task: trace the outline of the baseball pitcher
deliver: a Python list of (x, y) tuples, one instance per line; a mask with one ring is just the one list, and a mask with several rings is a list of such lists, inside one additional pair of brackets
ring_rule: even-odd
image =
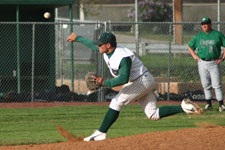
[(123, 47), (117, 46), (116, 38), (114, 34), (110, 32), (105, 32), (100, 35), (96, 43), (81, 36), (77, 36), (74, 32), (66, 40), (72, 42), (77, 42), (81, 43), (94, 50), (98, 51), (102, 54), (105, 61), (111, 74), (114, 78), (106, 80), (98, 76), (92, 76), (96, 83), (98, 83), (102, 86), (112, 88), (117, 86), (124, 85), (117, 95), (112, 99), (109, 108), (99, 129), (89, 136), (83, 139), (87, 141), (95, 140), (93, 141), (104, 140), (107, 136), (107, 132), (110, 127), (117, 119), (122, 108), (131, 102), (137, 100), (147, 117), (152, 120), (158, 120), (161, 118), (178, 113), (195, 113), (202, 114), (203, 112), (201, 108), (196, 104), (188, 100), (183, 100), (181, 105), (177, 106), (165, 106), (158, 108), (157, 105), (157, 100), (154, 91), (156, 88), (156, 83), (153, 77), (147, 69), (134, 53), (127, 48)]

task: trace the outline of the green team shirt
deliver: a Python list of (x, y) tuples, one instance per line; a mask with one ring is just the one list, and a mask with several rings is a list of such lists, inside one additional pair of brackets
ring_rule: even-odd
[(221, 46), (225, 47), (225, 39), (224, 35), (220, 32), (212, 29), (208, 34), (204, 32), (201, 32), (194, 37), (188, 44), (188, 45), (191, 49), (195, 51), (197, 48), (197, 53), (198, 57), (206, 59), (216, 59), (220, 58), (221, 52)]
[[(107, 80), (104, 80), (104, 86), (111, 87), (113, 87), (125, 84), (126, 83), (129, 81), (130, 71), (132, 62), (131, 58), (127, 57), (122, 59), (119, 67), (119, 76), (115, 78)], [(85, 38), (81, 36), (77, 36), (76, 41), (77, 42), (84, 44), (84, 45), (93, 50), (99, 51), (97, 50), (99, 50), (97, 45), (91, 40)], [(108, 54), (106, 55), (110, 58), (114, 52), (114, 51)]]

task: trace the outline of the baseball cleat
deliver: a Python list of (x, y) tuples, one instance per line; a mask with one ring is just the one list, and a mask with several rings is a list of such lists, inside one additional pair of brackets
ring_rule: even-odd
[(219, 112), (225, 111), (225, 106), (223, 105), (222, 104), (219, 108)]
[(205, 106), (205, 110), (211, 110), (212, 109), (212, 105), (208, 104), (206, 105)]
[(96, 141), (105, 140), (106, 138), (106, 133), (101, 132), (97, 130), (93, 133), (93, 134), (89, 136), (84, 138), (83, 140), (86, 141)]
[(203, 110), (199, 105), (193, 102), (189, 99), (184, 99), (181, 104), (181, 106), (184, 112), (188, 114), (203, 114), (204, 111)]

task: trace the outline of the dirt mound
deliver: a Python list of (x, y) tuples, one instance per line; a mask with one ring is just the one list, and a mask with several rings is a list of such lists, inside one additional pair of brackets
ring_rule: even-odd
[(36, 145), (7, 146), (1, 146), (0, 149), (3, 150), (42, 150), (40, 149), (47, 150), (150, 150), (154, 149), (161, 150), (184, 150), (197, 149), (212, 150), (210, 149), (217, 150), (223, 150), (225, 145), (225, 127), (210, 125), (205, 124), (198, 128), (189, 128), (178, 130), (158, 132), (153, 132), (142, 134), (123, 137), (109, 139), (102, 141), (95, 142), (95, 141), (88, 142), (78, 141), (80, 140), (74, 141), (48, 144)]

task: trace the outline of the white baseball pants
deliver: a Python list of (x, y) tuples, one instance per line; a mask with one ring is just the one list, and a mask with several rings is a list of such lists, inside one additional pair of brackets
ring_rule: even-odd
[(198, 62), (198, 69), (201, 81), (202, 86), (203, 86), (205, 97), (206, 100), (212, 99), (212, 88), (216, 89), (215, 90), (215, 93), (217, 101), (219, 101), (223, 100), (223, 95), (221, 83), (221, 76), (219, 64), (216, 64), (215, 61), (205, 61), (201, 60), (199, 61)]
[(156, 83), (152, 75), (148, 72), (146, 72), (140, 77), (134, 81), (132, 82), (127, 83), (113, 99), (112, 99), (109, 107), (117, 111), (121, 111), (123, 107), (124, 106), (125, 106), (131, 102), (137, 100), (140, 104), (145, 113), (148, 118), (154, 120), (158, 120), (159, 118), (159, 110), (157, 107), (157, 101), (154, 91), (156, 87)]

